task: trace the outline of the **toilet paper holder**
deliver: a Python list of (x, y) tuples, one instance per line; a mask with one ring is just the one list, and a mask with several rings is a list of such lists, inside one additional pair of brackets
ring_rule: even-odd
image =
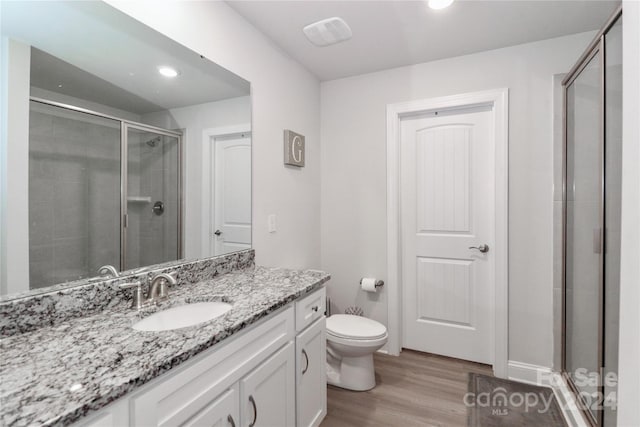
[[(376, 280), (375, 285), (373, 285), (377, 288), (384, 286), (384, 281), (382, 280)], [(361, 278), (359, 283), (362, 285), (363, 278)]]

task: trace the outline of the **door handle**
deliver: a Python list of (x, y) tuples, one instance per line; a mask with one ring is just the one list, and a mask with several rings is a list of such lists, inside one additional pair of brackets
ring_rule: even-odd
[(309, 367), (309, 359), (306, 351), (304, 350), (306, 349), (302, 349), (302, 353), (304, 356), (306, 361), (306, 365), (304, 369), (302, 371), (303, 376), (307, 371)]
[(220, 236), (222, 233), (222, 231), (218, 229), (219, 230), (216, 230), (213, 234), (217, 236)]
[(156, 201), (152, 208), (152, 211), (155, 215), (159, 216), (163, 214), (165, 210), (165, 206), (163, 202), (161, 201)]
[(469, 249), (474, 249), (478, 250), (482, 253), (486, 253), (489, 251), (489, 247), (487, 244), (483, 244), (476, 247), (477, 246), (470, 246)]
[(236, 425), (233, 418), (231, 414), (229, 414), (227, 420), (231, 427), (236, 427)]

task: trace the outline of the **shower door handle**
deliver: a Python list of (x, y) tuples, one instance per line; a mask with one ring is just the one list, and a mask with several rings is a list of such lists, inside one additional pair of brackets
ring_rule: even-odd
[(485, 244), (483, 244), (476, 247), (477, 246), (470, 246), (469, 249), (474, 249), (478, 250), (482, 253), (487, 253), (489, 250), (489, 246)]
[(163, 214), (165, 209), (164, 203), (161, 201), (156, 201), (152, 208), (152, 212), (156, 215), (159, 216)]

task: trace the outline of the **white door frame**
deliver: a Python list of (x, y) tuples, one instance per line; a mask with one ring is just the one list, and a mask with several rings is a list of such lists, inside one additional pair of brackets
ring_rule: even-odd
[(402, 290), (401, 251), (400, 212), (400, 125), (403, 118), (435, 110), (466, 108), (477, 106), (492, 106), (495, 135), (495, 242), (495, 283), (493, 289), (494, 313), (491, 326), (493, 345), (493, 366), (494, 374), (499, 377), (507, 377), (508, 350), (508, 88), (499, 89), (391, 104), (387, 105), (387, 260), (388, 284), (385, 288), (388, 293), (388, 352), (393, 355), (399, 355), (402, 348)]
[(201, 239), (201, 254), (209, 254), (210, 245), (210, 208), (212, 200), (211, 196), (212, 194), (211, 178), (208, 172), (205, 176), (205, 171), (211, 171), (214, 166), (211, 161), (211, 142), (212, 138), (224, 136), (229, 136), (241, 133), (251, 133), (251, 123), (244, 123), (242, 124), (204, 129), (202, 135), (201, 156), (201, 232), (206, 232), (207, 239)]

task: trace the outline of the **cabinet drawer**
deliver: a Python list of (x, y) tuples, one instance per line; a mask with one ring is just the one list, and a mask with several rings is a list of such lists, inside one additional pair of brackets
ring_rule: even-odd
[(326, 289), (323, 287), (295, 303), (296, 318), (296, 331), (301, 331), (318, 319), (324, 315), (326, 302)]

